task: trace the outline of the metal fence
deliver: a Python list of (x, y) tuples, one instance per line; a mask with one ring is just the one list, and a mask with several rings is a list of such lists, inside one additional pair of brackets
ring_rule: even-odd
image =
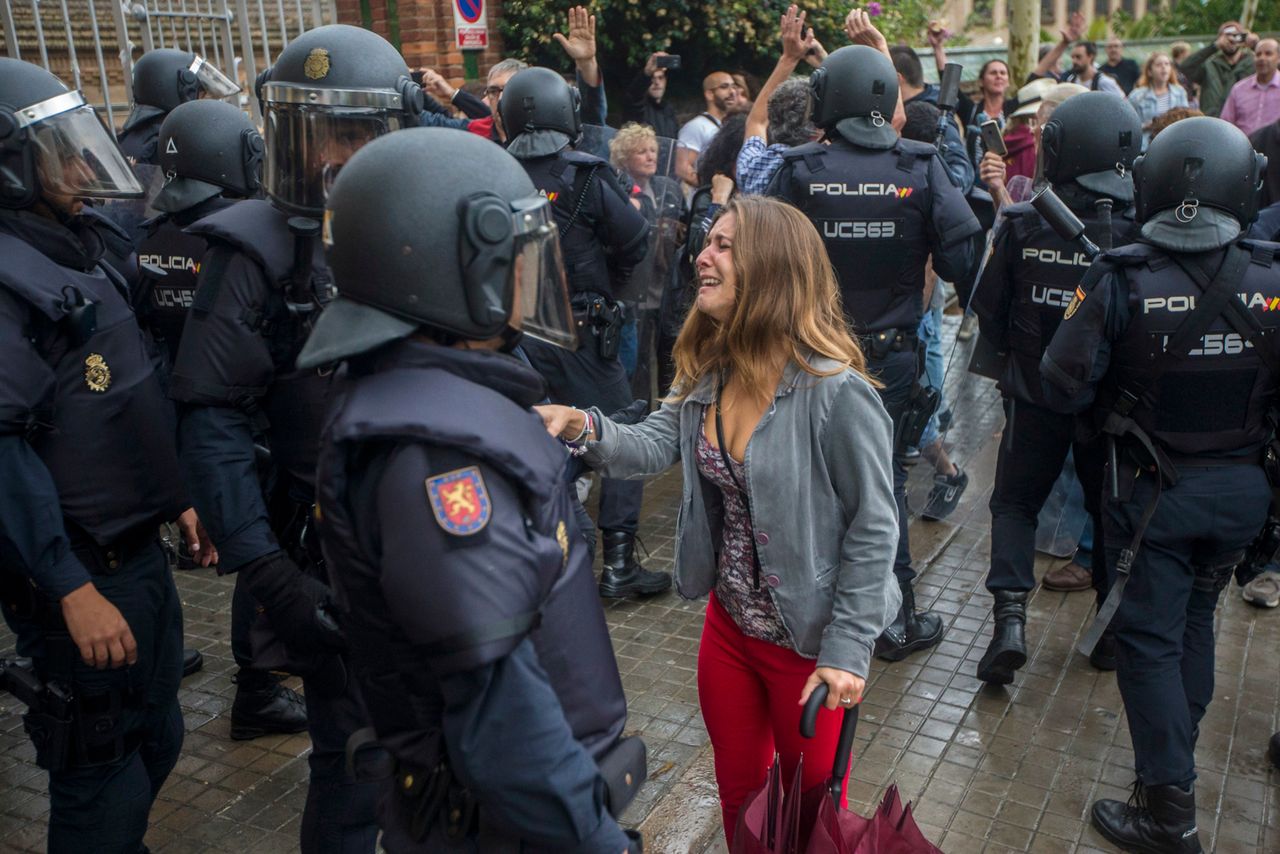
[(83, 90), (87, 99), (98, 105), (112, 130), (122, 123), (131, 102), (132, 63), (145, 51), (168, 47), (195, 52), (210, 61), (243, 86), (239, 104), (257, 120), (261, 119), (253, 88), (259, 70), (267, 67), (292, 38), (309, 29), (337, 21), (334, 0), (95, 0), (0, 0), (0, 25), (3, 29), (4, 56), (37, 62), (75, 88)]

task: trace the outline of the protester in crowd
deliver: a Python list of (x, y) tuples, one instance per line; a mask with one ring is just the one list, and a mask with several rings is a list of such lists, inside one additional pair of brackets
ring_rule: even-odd
[(1184, 107), (1169, 110), (1152, 121), (1150, 134), (1148, 142), (1153, 139), (1164, 129), (1176, 122), (1184, 119), (1205, 115), (1199, 109)]
[[(923, 69), (919, 57), (913, 49), (901, 46), (890, 48), (890, 56), (897, 73), (900, 93), (905, 109), (916, 103), (932, 108), (934, 124), (931, 132), (926, 137), (909, 137), (935, 145), (941, 118), (936, 104), (938, 92), (935, 86), (932, 92), (926, 88), (923, 79)], [(968, 157), (958, 124), (949, 118), (943, 126), (943, 135), (941, 153), (952, 182), (965, 194), (973, 186), (974, 168)], [(917, 122), (922, 121), (929, 111), (916, 111)], [(906, 136), (904, 124), (903, 136)]]
[(1142, 122), (1144, 133), (1144, 149), (1150, 138), (1150, 127), (1154, 119), (1174, 108), (1184, 108), (1189, 105), (1186, 90), (1172, 79), (1174, 65), (1171, 58), (1162, 52), (1156, 51), (1149, 56), (1144, 64), (1139, 84), (1129, 95), (1128, 100)]
[(1193, 107), (1198, 109), (1198, 88), (1187, 76), (1181, 68), (1183, 61), (1191, 52), (1191, 45), (1185, 41), (1179, 41), (1171, 44), (1169, 48), (1169, 54), (1174, 66), (1174, 70), (1176, 77), (1176, 82), (1187, 91), (1189, 106)]
[(1120, 39), (1113, 37), (1106, 42), (1105, 49), (1107, 61), (1097, 68), (1100, 72), (1114, 78), (1126, 95), (1130, 94), (1136, 85), (1140, 75), (1139, 65), (1132, 59), (1125, 58), (1123, 54), (1124, 44)]
[(657, 67), (658, 58), (671, 56), (662, 50), (649, 55), (643, 70), (635, 76), (627, 88), (622, 115), (624, 122), (635, 122), (648, 125), (661, 137), (675, 139), (679, 131), (679, 125), (674, 108), (665, 98), (668, 81), (668, 69)]
[(699, 155), (719, 129), (727, 116), (736, 111), (739, 99), (737, 86), (730, 74), (721, 70), (707, 75), (703, 82), (704, 110), (681, 127), (678, 134), (679, 146), (677, 150), (677, 174), (690, 185), (697, 186), (696, 162)]
[(760, 89), (759, 80), (749, 72), (742, 70), (738, 70), (731, 73), (738, 91), (738, 102), (734, 110), (741, 112), (749, 111)]
[(1040, 106), (1039, 98), (1018, 108), (1010, 117), (1005, 127), (1003, 136), (1006, 150), (1005, 161), (1009, 178), (1020, 175), (1033, 179), (1036, 169), (1036, 114)]
[(1083, 14), (1077, 11), (1070, 14), (1065, 28), (1060, 31), (1060, 39), (1046, 50), (1042, 47), (1038, 64), (1029, 76), (1029, 80), (1048, 77), (1057, 80), (1064, 80), (1067, 75), (1060, 73), (1060, 62), (1063, 55), (1067, 53), (1073, 44), (1083, 38), (1086, 24)]
[(966, 97), (961, 97), (957, 110), (957, 114), (966, 128), (991, 120), (996, 120), (1003, 128), (1004, 118), (1016, 108), (1016, 99), (1007, 97), (1010, 81), (1008, 64), (1003, 59), (991, 59), (984, 63), (978, 75), (980, 97), (976, 102)]
[(1072, 47), (1070, 52), (1071, 70), (1064, 78), (1064, 82), (1072, 82), (1079, 83), (1092, 90), (1102, 91), (1124, 97), (1125, 93), (1113, 77), (1101, 73), (1096, 62), (1097, 46), (1093, 41), (1079, 41)]
[(899, 595), (891, 568), (897, 541), (897, 517), (892, 488), (892, 425), (866, 372), (864, 356), (845, 323), (835, 278), (818, 231), (801, 212), (784, 203), (755, 195), (732, 200), (717, 220), (697, 263), (700, 289), (676, 346), (677, 375), (670, 399), (638, 426), (615, 425), (598, 410), (539, 407), (551, 435), (585, 441), (587, 462), (612, 475), (656, 474), (679, 462), (683, 473), (683, 507), (676, 543), (679, 590), (688, 598), (711, 594), (698, 659), (699, 700), (713, 751), (726, 837), (732, 840), (742, 802), (764, 778), (776, 752), (781, 755), (783, 779), (790, 780), (803, 753), (802, 791), (817, 785), (830, 775), (840, 717), (820, 712), (816, 739), (803, 739), (798, 732), (802, 704), (818, 684), (827, 683), (827, 709), (850, 708), (862, 698), (874, 642), (899, 609)]
[(1254, 49), (1255, 74), (1239, 81), (1232, 88), (1221, 110), (1220, 118), (1235, 125), (1248, 135), (1280, 118), (1280, 76), (1277, 72), (1277, 64), (1280, 59), (1280, 44), (1273, 37), (1259, 40)]
[(472, 119), (490, 118), (493, 114), (489, 106), (482, 97), (467, 91), (465, 87), (460, 88), (454, 87), (438, 72), (430, 68), (419, 68), (414, 71), (421, 76), (421, 84), (424, 90), (445, 105), (451, 106), (467, 118)]
[(1233, 86), (1239, 81), (1253, 74), (1255, 69), (1252, 47), (1257, 43), (1258, 37), (1248, 31), (1237, 21), (1227, 21), (1220, 25), (1217, 39), (1181, 61), (1178, 67), (1198, 89), (1199, 108), (1205, 115), (1218, 117)]
[(805, 14), (792, 4), (783, 16), (780, 27), (781, 53), (773, 71), (758, 94), (747, 118), (744, 141), (738, 156), (736, 168), (737, 185), (742, 193), (762, 193), (782, 162), (782, 152), (789, 148), (806, 143), (814, 137), (816, 130), (809, 117), (810, 89), (808, 80), (791, 76), (802, 58), (817, 68), (826, 54), (805, 23)]
[(651, 224), (660, 216), (679, 216), (683, 207), (683, 194), (677, 183), (668, 177), (656, 175), (659, 162), (659, 149), (658, 138), (653, 128), (639, 123), (626, 123), (609, 142), (610, 162), (631, 181), (631, 197)]

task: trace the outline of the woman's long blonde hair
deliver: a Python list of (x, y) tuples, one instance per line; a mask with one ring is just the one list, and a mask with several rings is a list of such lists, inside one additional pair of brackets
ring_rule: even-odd
[[(772, 399), (775, 389), (767, 384), (788, 361), (813, 376), (831, 376), (849, 367), (866, 377), (866, 361), (845, 320), (836, 279), (825, 246), (810, 220), (795, 207), (770, 197), (747, 195), (733, 198), (719, 216), (736, 216), (732, 261), (737, 280), (736, 298), (731, 317), (723, 324), (692, 306), (673, 348), (675, 374), (671, 399), (678, 402), (690, 393), (706, 375), (733, 375), (762, 399)], [(813, 356), (825, 356), (840, 364), (835, 370), (819, 371), (808, 363)]]

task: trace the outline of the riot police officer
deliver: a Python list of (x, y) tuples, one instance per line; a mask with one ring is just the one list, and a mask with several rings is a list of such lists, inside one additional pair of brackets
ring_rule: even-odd
[[(612, 413), (632, 403), (630, 384), (618, 355), (625, 308), (615, 297), (648, 249), (648, 225), (640, 211), (629, 203), (629, 185), (604, 159), (571, 149), (582, 133), (579, 94), (556, 73), (546, 68), (528, 68), (514, 75), (504, 89), (498, 110), (509, 137), (507, 150), (521, 162), (540, 193), (551, 202), (558, 226), (580, 346), (571, 351), (532, 341), (522, 348), (535, 369), (547, 380), (553, 402), (597, 407)], [(604, 546), (600, 594), (610, 598), (661, 593), (670, 587), (671, 576), (642, 568), (634, 552), (643, 490), (641, 481), (603, 480), (598, 521)]]
[[(171, 394), (180, 404), (180, 451), (185, 473), (222, 557), (218, 571), (243, 573), (237, 584), (262, 607), (263, 619), (249, 628), (255, 665), (303, 675), (311, 740), (311, 783), (302, 825), (302, 850), (370, 852), (374, 847), (373, 788), (356, 782), (345, 772), (343, 752), (348, 735), (364, 725), (365, 712), (356, 687), (343, 678), (342, 638), (329, 612), (330, 599), (313, 530), (314, 471), (329, 371), (295, 369), (294, 361), (315, 320), (333, 293), (319, 238), (324, 202), (333, 179), (353, 153), (373, 138), (416, 123), (423, 96), (398, 52), (380, 36), (354, 26), (332, 25), (307, 31), (282, 51), (261, 88), (265, 105), (264, 187), (268, 200), (244, 200), (197, 222), (186, 231), (209, 242), (171, 378)], [(275, 476), (261, 487), (256, 470), (255, 439), (270, 449)]]
[(121, 150), (134, 162), (140, 164), (156, 164), (158, 155), (157, 140), (163, 118), (180, 104), (201, 98), (224, 99), (240, 91), (240, 87), (228, 78), (215, 66), (195, 53), (169, 48), (158, 48), (143, 54), (133, 66), (132, 75), (133, 107), (118, 137)]
[(1088, 271), (1040, 365), (1050, 404), (1078, 410), (1091, 405), (1091, 416), (1111, 442), (1103, 516), (1111, 590), (1091, 636), (1114, 610), (1118, 683), (1129, 722), (1138, 778), (1130, 804), (1104, 799), (1093, 804), (1092, 822), (1109, 840), (1130, 851), (1199, 852), (1194, 793), (1194, 754), (1199, 724), (1214, 693), (1214, 608), (1233, 568), (1265, 521), (1271, 492), (1261, 462), (1263, 445), (1273, 436), (1267, 412), (1275, 403), (1280, 364), (1274, 335), (1280, 319), (1265, 309), (1280, 297), (1277, 244), (1251, 241), (1241, 235), (1255, 215), (1265, 158), (1255, 153), (1242, 132), (1217, 118), (1195, 118), (1173, 124), (1159, 134), (1133, 166), (1139, 241), (1104, 253)]
[[(385, 847), (392, 852), (625, 851), (630, 842), (614, 820), (644, 778), (644, 746), (638, 739), (621, 739), (627, 711), (587, 551), (574, 522), (572, 488), (562, 475), (568, 456), (530, 408), (546, 394), (542, 378), (509, 352), (520, 338), (573, 347), (577, 340), (559, 261), (555, 217), (518, 162), (487, 141), (449, 129), (414, 129), (374, 142), (352, 159), (332, 189), (327, 214), (328, 259), (341, 296), (326, 310), (298, 360), (308, 369), (347, 360), (331, 399), (318, 469), (321, 536), (351, 647), (353, 671), (365, 695), (376, 735), (350, 745), (352, 764), (379, 778), (383, 793), (378, 812)], [(440, 171), (437, 162), (469, 163), (472, 170)]]
[[(1074, 243), (1059, 237), (1028, 202), (1005, 208), (984, 272), (972, 300), (983, 338), (1006, 358), (998, 384), (1003, 396), (1006, 418), (991, 499), (991, 564), (986, 583), (994, 598), (994, 637), (977, 668), (979, 678), (991, 684), (1008, 684), (1026, 660), (1025, 629), (1027, 595), (1036, 584), (1033, 571), (1037, 517), (1057, 478), (1075, 437), (1075, 418), (1046, 408), (1039, 363), (1091, 259)], [(1124, 245), (1136, 236), (1130, 211), (1134, 187), (1129, 173), (1142, 141), (1141, 123), (1126, 101), (1108, 93), (1092, 92), (1076, 96), (1061, 105), (1041, 131), (1042, 173), (1068, 207), (1079, 215), (1092, 239), (1102, 246)], [(1076, 442), (1073, 456), (1090, 514), (1096, 517), (1101, 493), (1101, 453), (1097, 442)], [(1105, 565), (1094, 561), (1094, 585), (1100, 603), (1106, 589)], [(1108, 664), (1095, 652), (1094, 661)]]
[[(868, 357), (868, 370), (882, 382), (881, 397), (896, 426), (895, 445), (900, 452), (920, 439), (903, 428), (908, 419), (922, 426), (928, 420), (928, 396), (918, 382), (922, 363), (917, 332), (922, 317), (925, 262), (932, 256), (933, 270), (946, 281), (960, 281), (976, 263), (981, 229), (959, 190), (952, 183), (934, 145), (901, 139), (889, 122), (898, 101), (897, 73), (886, 54), (865, 45), (850, 45), (831, 53), (811, 78), (815, 124), (825, 131), (826, 143), (811, 143), (785, 151), (783, 163), (767, 191), (797, 206), (812, 219), (822, 236), (840, 281), (844, 310)], [(902, 611), (880, 640), (877, 655), (891, 661), (940, 642), (943, 624), (938, 614), (915, 612), (905, 490), (906, 469), (900, 457), (895, 459), (895, 494), (898, 502), (900, 533), (895, 570), (903, 595)]]
[[(138, 244), (139, 259), (145, 269), (161, 269), (163, 277), (143, 276), (143, 285), (135, 299), (140, 321), (156, 341), (167, 370), (176, 359), (181, 333), (196, 292), (197, 272), (209, 245), (203, 236), (185, 233), (184, 228), (243, 199), (259, 195), (263, 138), (243, 111), (223, 101), (199, 100), (179, 105), (163, 121), (159, 135), (159, 164), (166, 182), (150, 204), (161, 214), (144, 223), (144, 232)], [(252, 667), (249, 633), (253, 620), (253, 602), (238, 583), (232, 602), (232, 652), (240, 669), (235, 677), (237, 688), (231, 712), (233, 738), (245, 738), (272, 733), (294, 733), (306, 728), (305, 703), (297, 693), (281, 685), (268, 671)]]
[(102, 262), (103, 242), (95, 220), (81, 216), (85, 198), (130, 198), (143, 193), (127, 162), (85, 99), (46, 71), (26, 62), (0, 57), (0, 298), (0, 507), (0, 603), (21, 655), (34, 658), (28, 686), (43, 685), (23, 698), (31, 707), (23, 722), (36, 747), (36, 762), (49, 773), (49, 851), (135, 852), (141, 850), (151, 804), (177, 759), (184, 736), (177, 694), (182, 668), (182, 613), (157, 528), (189, 508), (180, 481), (171, 418), (131, 309), (123, 276)]

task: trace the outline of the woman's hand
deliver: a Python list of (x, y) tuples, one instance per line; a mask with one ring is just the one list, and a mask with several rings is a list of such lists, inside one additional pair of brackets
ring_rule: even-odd
[(554, 438), (573, 440), (580, 436), (586, 424), (586, 416), (582, 411), (569, 407), (558, 405), (542, 405), (533, 407), (535, 411), (541, 417), (548, 432)]
[(1002, 157), (994, 151), (986, 151), (979, 164), (979, 175), (984, 184), (993, 190), (1004, 187), (1006, 182), (1007, 167)]
[(865, 680), (847, 671), (826, 667), (817, 667), (807, 681), (800, 697), (799, 704), (803, 706), (819, 683), (826, 683), (829, 691), (825, 706), (833, 711), (839, 708), (850, 708), (860, 702), (865, 686)]

